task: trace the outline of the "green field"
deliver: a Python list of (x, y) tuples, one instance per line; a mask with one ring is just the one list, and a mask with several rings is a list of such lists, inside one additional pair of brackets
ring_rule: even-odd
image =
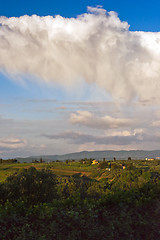
[[(78, 162), (70, 162), (67, 164), (64, 162), (41, 163), (22, 163), (8, 164), (6, 163), (0, 164), (0, 182), (4, 182), (6, 178), (16, 172), (20, 171), (24, 168), (34, 167), (37, 169), (43, 169), (50, 170), (57, 175), (66, 176), (71, 176), (77, 173), (81, 173), (83, 175), (89, 176), (98, 173), (96, 174), (100, 177), (108, 177), (113, 175), (119, 171), (123, 173), (122, 169), (116, 169), (114, 168), (109, 172), (104, 169), (99, 169), (99, 165), (85, 164), (83, 164), (77, 161)], [(130, 165), (135, 169), (140, 169), (144, 171), (154, 172), (155, 171), (159, 173), (160, 173), (160, 160), (149, 161), (143, 160), (119, 160), (115, 161), (111, 160), (113, 161), (105, 161), (107, 162), (111, 162), (112, 165), (116, 164), (117, 166), (121, 164), (125, 165), (126, 167)]]
[(97, 166), (93, 165), (83, 164), (78, 163), (80, 162), (71, 162), (67, 164), (64, 162), (55, 162), (53, 163), (22, 163), (8, 164), (6, 163), (0, 164), (0, 182), (1, 182), (5, 181), (7, 177), (13, 174), (22, 170), (23, 169), (27, 169), (30, 167), (34, 167), (39, 170), (44, 169), (50, 170), (51, 171), (57, 175), (66, 176), (71, 176), (75, 174), (80, 173), (83, 175), (85, 175), (89, 176), (93, 171), (97, 169)]

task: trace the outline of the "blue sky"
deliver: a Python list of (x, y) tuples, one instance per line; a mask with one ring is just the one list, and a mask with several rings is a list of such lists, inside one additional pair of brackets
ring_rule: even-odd
[(85, 150), (158, 149), (160, 140), (159, 130), (160, 124), (160, 100), (159, 96), (160, 86), (159, 82), (160, 68), (160, 17), (159, 12), (160, 2), (155, 0), (151, 1), (77, 1), (19, 1), (6, 1), (1, 3), (0, 16), (6, 16), (0, 18), (0, 147), (0, 155), (5, 158), (10, 157), (46, 154), (58, 154)]

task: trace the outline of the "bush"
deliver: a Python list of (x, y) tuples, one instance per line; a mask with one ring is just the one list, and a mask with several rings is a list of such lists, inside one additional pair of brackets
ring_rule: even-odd
[(49, 202), (56, 197), (56, 190), (55, 188), (56, 184), (56, 180), (55, 175), (51, 172), (47, 170), (44, 170), (38, 171), (33, 167), (32, 167), (27, 170), (28, 169), (24, 169), (21, 173), (15, 174), (14, 175), (7, 178), (6, 182), (3, 186), (3, 192), (5, 192), (4, 197), (2, 195), (1, 198), (4, 202), (7, 199), (12, 202), (16, 200), (20, 199), (26, 202), (31, 205), (34, 205), (38, 203)]

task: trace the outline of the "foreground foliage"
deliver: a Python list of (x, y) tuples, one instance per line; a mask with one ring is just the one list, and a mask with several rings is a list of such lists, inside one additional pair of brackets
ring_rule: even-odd
[[(79, 174), (75, 174), (71, 176), (57, 176), (49, 170), (37, 170), (33, 167), (15, 173), (4, 182), (0, 184), (0, 239), (5, 240), (24, 240), (50, 240), (55, 239), (59, 240), (64, 239), (70, 240), (73, 239), (95, 239), (99, 240), (112, 239), (134, 239), (138, 240), (143, 239), (160, 239), (160, 176), (159, 172), (152, 171), (152, 166), (136, 167), (131, 164), (124, 170), (120, 170), (118, 163), (111, 172), (107, 172), (102, 169), (98, 169), (93, 172), (92, 178)], [(98, 176), (98, 178), (93, 178), (93, 176)]]

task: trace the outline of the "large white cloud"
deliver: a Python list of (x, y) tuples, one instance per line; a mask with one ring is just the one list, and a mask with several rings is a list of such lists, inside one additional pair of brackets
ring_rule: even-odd
[(89, 83), (95, 83), (107, 90), (114, 98), (135, 99), (136, 95), (140, 100), (150, 100), (154, 96), (158, 96), (160, 89), (159, 79), (160, 73), (160, 33), (133, 32), (129, 31), (129, 24), (120, 20), (115, 12), (106, 12), (105, 9), (88, 7), (88, 13), (81, 15), (76, 18), (64, 18), (60, 16), (51, 17), (53, 16), (40, 17), (35, 15), (31, 16), (11, 17), (13, 18), (0, 17), (0, 70), (14, 76), (25, 74), (31, 74), (47, 82), (57, 82), (63, 85), (75, 86), (80, 79), (84, 79)]

